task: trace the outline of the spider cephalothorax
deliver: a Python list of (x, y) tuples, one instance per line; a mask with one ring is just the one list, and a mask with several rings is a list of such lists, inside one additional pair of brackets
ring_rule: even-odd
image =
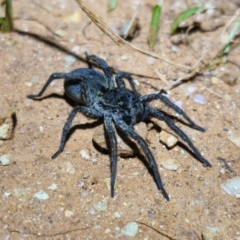
[[(98, 64), (104, 73), (88, 68), (83, 68), (77, 69), (69, 73), (53, 73), (48, 80), (40, 92), (36, 95), (28, 95), (28, 98), (34, 99), (41, 96), (52, 81), (56, 79), (64, 78), (64, 88), (67, 95), (79, 104), (72, 109), (64, 126), (60, 144), (58, 151), (51, 158), (55, 158), (63, 151), (67, 136), (74, 118), (78, 112), (80, 112), (91, 118), (99, 118), (103, 120), (105, 131), (109, 141), (110, 147), (111, 169), (111, 196), (114, 197), (114, 189), (117, 167), (117, 144), (115, 131), (113, 125), (120, 131), (137, 142), (145, 155), (151, 169), (157, 185), (166, 199), (169, 200), (169, 197), (164, 188), (159, 173), (157, 164), (153, 155), (142, 137), (133, 130), (133, 126), (137, 123), (145, 120), (150, 117), (154, 117), (165, 122), (174, 133), (178, 135), (181, 139), (187, 143), (195, 156), (204, 166), (209, 167), (211, 166), (209, 162), (205, 160), (186, 134), (179, 128), (175, 124), (173, 120), (166, 115), (163, 111), (151, 107), (147, 102), (158, 99), (184, 117), (188, 122), (191, 127), (201, 131), (206, 131), (194, 123), (178, 106), (173, 103), (165, 96), (159, 93), (156, 94), (142, 95), (136, 91), (132, 78), (129, 74), (122, 72), (117, 73), (115, 79), (117, 87), (114, 87), (114, 81), (111, 70), (105, 61), (94, 55), (87, 58)], [(132, 89), (127, 89), (123, 80), (125, 77), (129, 82)]]

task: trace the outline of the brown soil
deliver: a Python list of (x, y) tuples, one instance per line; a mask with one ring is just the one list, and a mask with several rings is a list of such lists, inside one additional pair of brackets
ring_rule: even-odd
[[(0, 167), (0, 180), (1, 196), (0, 225), (1, 239), (128, 239), (121, 230), (129, 222), (137, 222), (139, 228), (137, 235), (131, 239), (202, 239), (202, 233), (206, 239), (240, 239), (240, 200), (222, 191), (221, 186), (226, 180), (240, 175), (240, 148), (229, 139), (240, 136), (239, 122), (240, 94), (240, 81), (233, 76), (239, 76), (239, 68), (232, 64), (227, 64), (221, 67), (230, 70), (230, 75), (223, 75), (220, 68), (211, 73), (207, 72), (169, 91), (171, 101), (182, 101), (182, 108), (195, 122), (207, 129), (204, 134), (178, 122), (177, 125), (186, 132), (203, 155), (212, 164), (212, 168), (205, 168), (180, 144), (168, 150), (157, 138), (148, 145), (156, 158), (165, 187), (171, 198), (168, 203), (158, 190), (152, 177), (141, 160), (137, 157), (127, 158), (119, 157), (115, 199), (111, 199), (107, 182), (110, 176), (109, 165), (109, 156), (97, 150), (92, 143), (95, 126), (90, 125), (95, 121), (79, 114), (73, 124), (74, 128), (62, 154), (52, 161), (51, 155), (56, 152), (60, 140), (62, 128), (72, 107), (63, 95), (63, 85), (62, 80), (57, 81), (48, 88), (42, 101), (34, 101), (26, 98), (27, 94), (38, 93), (52, 72), (68, 72), (76, 68), (87, 67), (83, 51), (103, 57), (109, 65), (116, 69), (134, 74), (139, 83), (138, 91), (144, 95), (165, 87), (164, 83), (155, 76), (149, 66), (164, 75), (170, 82), (186, 74), (186, 70), (156, 59), (139, 54), (137, 58), (134, 54), (119, 47), (92, 24), (86, 28), (89, 18), (82, 12), (74, 1), (61, 0), (47, 1), (37, 0), (31, 3), (27, 1), (17, 1), (13, 3), (16, 32), (0, 35), (1, 74), (0, 95), (1, 107), (7, 109), (15, 106), (17, 121), (13, 139), (2, 142), (0, 149), (0, 155), (10, 154), (12, 164)], [(223, 27), (208, 31), (196, 30), (187, 36), (192, 48), (188, 44), (173, 45), (169, 34), (170, 24), (179, 12), (187, 8), (184, 1), (165, 1), (158, 41), (152, 51), (176, 63), (192, 66), (197, 62), (204, 50), (209, 49), (208, 58), (218, 47), (217, 39)], [(122, 1), (113, 12), (107, 14), (107, 1), (93, 1), (84, 1), (89, 9), (99, 16), (114, 30), (118, 31), (124, 22), (129, 21), (137, 5), (137, 1)], [(141, 49), (149, 50), (146, 42), (153, 1), (144, 0), (138, 15), (141, 27), (140, 33), (131, 43)], [(226, 11), (217, 17), (226, 23), (233, 14), (240, 1), (215, 1), (216, 6)], [(239, 65), (239, 44), (235, 43), (230, 53), (229, 60)], [(162, 167), (161, 163), (171, 158), (178, 163), (178, 171), (171, 171)], [(193, 100), (196, 93), (202, 95), (206, 102), (202, 105)], [(42, 190), (49, 198), (41, 201), (34, 195)], [(68, 20), (74, 12), (80, 13), (80, 19)], [(71, 62), (70, 51), (82, 57)], [(101, 203), (107, 208), (100, 212), (96, 208), (96, 203)], [(189, 87), (195, 88), (194, 92), (186, 96)], [(43, 40), (45, 39), (58, 43), (62, 48)], [(155, 105), (163, 107), (156, 100)], [(153, 138), (160, 133), (156, 131)], [(54, 32), (62, 35), (57, 37)], [(58, 97), (50, 94), (57, 93)]]

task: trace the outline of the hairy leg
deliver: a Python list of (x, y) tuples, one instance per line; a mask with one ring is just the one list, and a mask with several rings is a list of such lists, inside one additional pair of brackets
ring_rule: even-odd
[(200, 131), (205, 132), (205, 129), (201, 127), (194, 123), (186, 113), (180, 108), (175, 104), (168, 99), (168, 98), (161, 94), (148, 94), (150, 95), (141, 96), (141, 101), (147, 102), (153, 100), (159, 99), (165, 104), (169, 107), (171, 108), (186, 119), (190, 125), (192, 127)]
[(93, 61), (97, 63), (103, 71), (108, 80), (109, 89), (113, 89), (114, 87), (114, 82), (112, 73), (111, 69), (104, 60), (100, 58), (95, 55), (91, 55), (87, 57), (89, 58), (88, 59)]
[(127, 74), (129, 73), (122, 72), (118, 72), (116, 75), (115, 79), (116, 79), (117, 86), (121, 88), (125, 88), (125, 84), (123, 80), (122, 79), (124, 78), (128, 80), (130, 85), (133, 92), (137, 93), (135, 86), (135, 85), (131, 76), (132, 75)]
[(114, 189), (116, 177), (117, 167), (117, 141), (114, 129), (112, 125), (112, 119), (110, 115), (109, 114), (105, 114), (104, 117), (104, 124), (106, 132), (108, 136), (111, 152), (110, 150), (111, 166), (111, 196), (113, 199), (114, 195)]
[(56, 158), (63, 150), (66, 142), (67, 135), (69, 131), (73, 120), (77, 113), (80, 112), (84, 114), (89, 117), (96, 118), (101, 117), (101, 115), (95, 110), (93, 110), (87, 107), (83, 106), (78, 106), (73, 109), (72, 110), (69, 115), (63, 128), (62, 133), (61, 139), (58, 151), (52, 156), (52, 159)]
[(39, 97), (41, 97), (50, 83), (55, 80), (58, 79), (63, 79), (61, 78), (65, 79), (68, 75), (68, 73), (55, 73), (51, 74), (51, 75), (43, 87), (38, 94), (34, 95), (35, 94), (28, 95), (27, 98), (33, 99)]
[(114, 122), (117, 128), (121, 130), (124, 134), (126, 134), (137, 142), (143, 151), (148, 161), (150, 167), (153, 172), (156, 183), (159, 190), (161, 190), (162, 193), (166, 200), (169, 201), (169, 197), (163, 186), (161, 178), (159, 173), (157, 164), (151, 152), (146, 143), (142, 138), (140, 135), (139, 135), (122, 120), (115, 117)]

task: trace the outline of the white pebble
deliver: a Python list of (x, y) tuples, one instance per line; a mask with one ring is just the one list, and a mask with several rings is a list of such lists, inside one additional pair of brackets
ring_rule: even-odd
[(69, 217), (73, 216), (74, 213), (73, 212), (69, 210), (65, 210), (64, 215), (65, 213), (65, 217)]
[(196, 90), (196, 87), (190, 86), (186, 89), (188, 90), (185, 92), (185, 96), (189, 96), (190, 95)]
[(34, 195), (34, 197), (40, 200), (47, 200), (49, 197), (47, 193), (46, 193), (42, 190), (39, 191), (39, 192)]
[(103, 202), (99, 202), (93, 205), (93, 206), (96, 211), (106, 211), (107, 209), (107, 204)]
[(161, 163), (161, 164), (164, 168), (169, 170), (176, 171), (178, 168), (178, 164), (176, 160), (172, 159), (167, 159), (167, 160)]
[(57, 185), (54, 183), (47, 188), (51, 190), (56, 190), (57, 189)]
[(238, 176), (239, 177), (235, 177), (227, 180), (225, 183), (221, 184), (221, 188), (230, 195), (235, 195), (237, 197), (240, 193), (240, 177)]
[(161, 131), (159, 136), (161, 141), (166, 144), (169, 148), (171, 148), (178, 142), (178, 138), (175, 136), (171, 134), (164, 130)]
[(0, 127), (0, 138), (7, 138), (7, 134), (10, 127), (9, 125), (4, 123), (4, 125), (3, 123)]
[(89, 154), (84, 150), (81, 150), (80, 153), (82, 158), (89, 160), (90, 158)]
[(232, 142), (238, 147), (240, 148), (240, 137), (238, 136), (232, 136), (227, 138)]
[(73, 165), (69, 162), (63, 162), (62, 165), (62, 172), (65, 172), (70, 174), (74, 174), (75, 173), (75, 169)]
[(130, 222), (122, 228), (121, 231), (125, 236), (133, 237), (136, 236), (137, 232), (138, 234), (138, 224), (135, 222)]
[(68, 67), (72, 65), (76, 60), (76, 57), (72, 55), (67, 55), (65, 58), (65, 66)]
[(199, 104), (205, 104), (206, 102), (205, 97), (204, 96), (199, 94), (195, 94), (193, 99), (194, 99), (195, 102)]
[(9, 154), (5, 154), (0, 157), (0, 161), (3, 166), (11, 164), (11, 159)]

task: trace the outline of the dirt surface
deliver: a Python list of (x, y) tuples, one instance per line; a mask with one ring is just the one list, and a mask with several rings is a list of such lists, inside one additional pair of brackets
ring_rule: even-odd
[[(226, 64), (212, 72), (205, 72), (198, 76), (168, 92), (170, 99), (181, 105), (183, 110), (198, 124), (207, 129), (205, 133), (194, 130), (178, 121), (176, 123), (193, 141), (197, 148), (213, 166), (205, 169), (191, 154), (186, 145), (179, 144), (168, 150), (159, 140), (159, 131), (148, 126), (150, 130), (148, 137), (149, 147), (155, 156), (166, 190), (171, 198), (168, 203), (157, 188), (153, 178), (139, 157), (125, 158), (119, 157), (116, 190), (116, 196), (111, 200), (109, 186), (109, 155), (103, 153), (95, 148), (92, 141), (96, 126), (93, 119), (88, 119), (80, 113), (74, 120), (72, 132), (63, 152), (57, 159), (51, 160), (59, 145), (62, 129), (67, 117), (73, 106), (63, 95), (63, 80), (56, 81), (48, 88), (41, 101), (34, 101), (26, 98), (27, 94), (37, 93), (53, 72), (67, 72), (80, 67), (86, 67), (84, 51), (102, 57), (111, 66), (118, 70), (130, 72), (139, 83), (137, 90), (143, 94), (149, 94), (166, 86), (154, 73), (149, 66), (164, 75), (169, 82), (186, 74), (187, 70), (153, 58), (127, 51), (119, 47), (92, 24), (86, 27), (90, 20), (80, 9), (74, 1), (61, 0), (45, 1), (36, 0), (31, 2), (27, 1), (13, 1), (15, 32), (0, 35), (1, 74), (0, 94), (1, 118), (11, 127), (11, 108), (15, 108), (17, 120), (13, 139), (1, 141), (0, 155), (9, 154), (12, 164), (0, 166), (0, 196), (0, 239), (128, 239), (123, 227), (132, 221), (138, 226), (137, 233), (132, 239), (240, 239), (240, 200), (234, 195), (228, 195), (220, 186), (232, 177), (240, 177), (240, 131), (239, 126), (240, 118), (239, 43), (234, 44), (228, 59), (235, 64)], [(217, 39), (224, 26), (208, 31), (195, 30), (188, 37), (191, 47), (187, 44), (173, 45), (170, 35), (170, 25), (179, 12), (187, 8), (186, 1), (165, 1), (162, 15), (158, 41), (152, 51), (176, 63), (192, 67), (198, 60), (203, 52), (208, 49), (207, 58), (219, 47)], [(87, 7), (106, 22), (117, 33), (124, 22), (129, 21), (135, 10), (139, 1), (121, 1), (113, 12), (107, 14), (107, 1), (84, 1)], [(149, 51), (146, 41), (154, 1), (141, 1), (142, 5), (138, 16), (141, 27), (140, 34), (132, 42), (136, 47)], [(239, 1), (211, 1), (212, 5), (225, 10), (217, 18), (226, 23), (230, 19), (239, 5)], [(168, 158), (177, 165), (177, 170), (172, 171), (163, 167)], [(153, 105), (162, 108), (173, 116), (177, 116), (156, 100)], [(58, 43), (61, 48), (43, 39)], [(80, 58), (73, 57), (71, 53), (76, 53)], [(187, 1), (190, 6), (195, 3)]]

